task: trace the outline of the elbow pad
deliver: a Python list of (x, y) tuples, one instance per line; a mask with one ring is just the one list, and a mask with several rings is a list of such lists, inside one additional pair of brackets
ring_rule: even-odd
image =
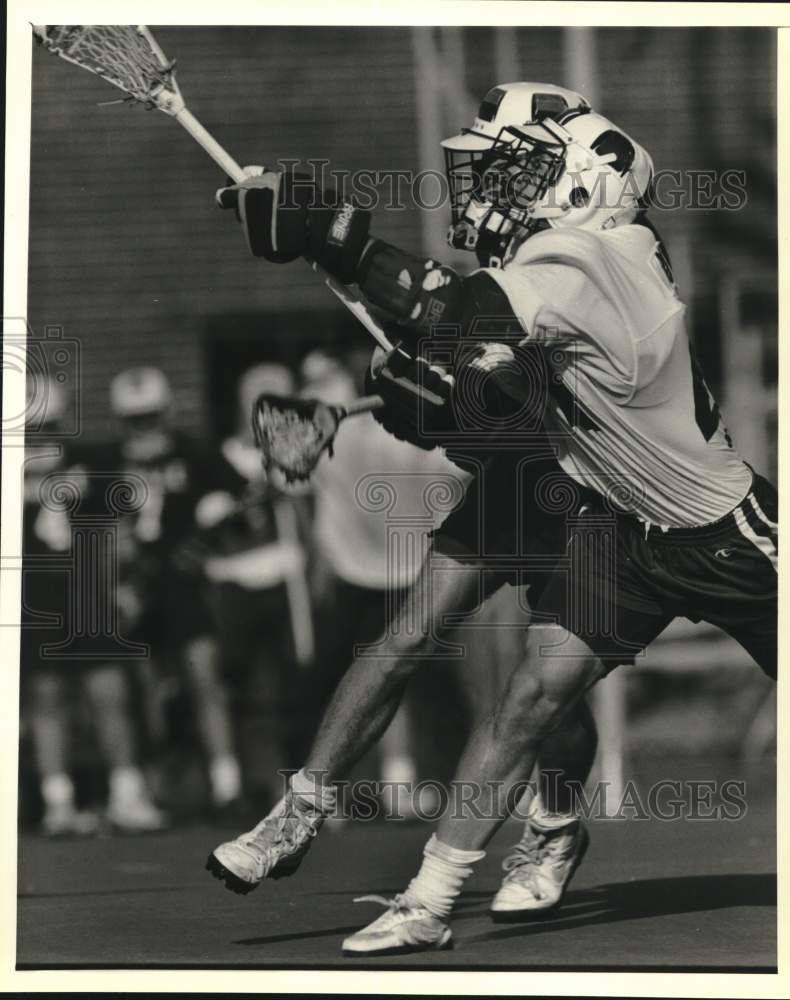
[(396, 320), (423, 335), (429, 335), (435, 325), (457, 323), (462, 313), (463, 279), (451, 268), (433, 260), (414, 256), (380, 240), (373, 239), (366, 250), (357, 271), (357, 280), (361, 290), (371, 302), (390, 313)]

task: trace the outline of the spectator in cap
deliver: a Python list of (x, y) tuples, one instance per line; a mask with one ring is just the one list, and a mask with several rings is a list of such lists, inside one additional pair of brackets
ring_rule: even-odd
[(220, 673), (220, 655), (214, 622), (207, 596), (201, 536), (233, 509), (236, 495), (244, 488), (244, 480), (217, 449), (196, 442), (175, 427), (172, 418), (173, 395), (166, 375), (155, 367), (137, 367), (120, 372), (111, 382), (109, 399), (120, 430), (116, 459), (118, 470), (142, 477), (148, 493), (140, 510), (131, 516), (130, 536), (143, 611), (138, 628), (140, 640), (151, 643), (156, 659), (182, 667), (195, 710), (198, 735), (205, 754), (212, 809), (220, 811), (231, 808), (241, 795), (241, 777), (225, 686)]
[[(71, 514), (78, 510), (100, 516), (89, 455), (58, 436), (66, 399), (60, 386), (53, 379), (28, 378), (28, 410), (30, 428), (26, 445), (23, 528), (23, 589), (21, 655), (23, 693), (43, 805), (42, 830), (49, 835), (90, 833), (97, 829), (100, 820), (95, 811), (78, 809), (72, 770), (73, 702), (83, 691), (87, 696), (99, 747), (108, 775), (109, 795), (105, 814), (112, 825), (127, 832), (149, 831), (163, 826), (163, 816), (153, 804), (138, 759), (127, 672), (119, 662), (96, 662), (90, 643), (75, 646), (70, 611), (74, 604), (68, 589), (82, 587), (74, 572)], [(65, 496), (78, 496), (78, 503), (69, 509), (58, 501), (61, 487)], [(117, 591), (102, 596), (104, 606), (117, 600)]]

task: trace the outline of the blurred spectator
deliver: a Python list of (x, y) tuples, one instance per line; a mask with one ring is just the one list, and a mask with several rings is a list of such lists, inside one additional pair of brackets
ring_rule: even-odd
[[(323, 627), (320, 640), (321, 672), (316, 688), (320, 710), (353, 658), (355, 646), (372, 643), (380, 637), (422, 564), (423, 550), (406, 555), (410, 548), (405, 533), (400, 546), (391, 545), (391, 536), (399, 530), (385, 511), (363, 510), (355, 491), (363, 478), (375, 472), (397, 492), (398, 519), (408, 515), (427, 524), (423, 495), (430, 475), (459, 478), (463, 475), (438, 450), (426, 452), (390, 435), (368, 414), (342, 422), (334, 443), (334, 457), (323, 457), (314, 473), (315, 503), (314, 535), (318, 558)], [(332, 404), (347, 404), (360, 392), (370, 351), (350, 353), (346, 366), (322, 352), (312, 352), (303, 363), (304, 394)], [(379, 780), (413, 785), (418, 779), (410, 693), (409, 689), (380, 744)], [(404, 814), (411, 808), (408, 793), (399, 796), (398, 806)], [(392, 558), (396, 550), (402, 558)]]
[(110, 389), (111, 406), (121, 432), (112, 468), (139, 476), (146, 485), (146, 497), (139, 511), (132, 515), (128, 541), (134, 552), (136, 587), (141, 609), (137, 630), (140, 640), (152, 644), (156, 661), (174, 662), (184, 670), (195, 713), (198, 735), (205, 754), (212, 806), (221, 811), (240, 798), (241, 774), (233, 737), (227, 694), (220, 672), (220, 653), (211, 612), (207, 602), (201, 545), (195, 543), (202, 532), (210, 529), (234, 507), (234, 496), (244, 488), (244, 480), (216, 449), (201, 447), (174, 428), (171, 421), (172, 393), (165, 375), (156, 368), (144, 367), (125, 370), (114, 377)]
[(245, 784), (255, 799), (280, 797), (281, 789), (270, 786), (278, 770), (292, 765), (299, 757), (299, 740), (306, 738), (305, 723), (300, 704), (302, 688), (314, 655), (312, 611), (306, 576), (308, 521), (304, 499), (284, 492), (284, 483), (266, 475), (252, 434), (251, 417), (254, 402), (261, 393), (293, 395), (295, 378), (286, 367), (275, 364), (259, 364), (243, 374), (237, 386), (237, 432), (222, 443), (222, 454), (247, 486), (237, 509), (215, 526), (205, 539), (210, 551), (205, 565), (207, 577), (214, 583), (213, 593), (223, 653), (237, 685), (239, 697), (234, 716), (243, 753)]
[[(95, 812), (78, 810), (71, 769), (72, 701), (83, 688), (89, 699), (99, 748), (108, 769), (109, 794), (106, 815), (112, 825), (127, 832), (161, 828), (164, 818), (153, 805), (137, 759), (127, 674), (119, 664), (110, 662), (90, 663), (90, 648), (73, 645), (75, 614), (101, 615), (100, 607), (78, 607), (84, 596), (82, 582), (69, 572), (75, 561), (70, 515), (87, 511), (100, 516), (102, 499), (97, 498), (89, 463), (56, 437), (66, 400), (55, 380), (28, 378), (28, 411), (36, 399), (44, 401), (43, 423), (34, 435), (29, 434), (26, 443), (23, 528), (23, 583), (21, 657), (23, 694), (28, 705), (34, 755), (43, 803), (42, 830), (51, 835), (91, 833), (100, 823)], [(104, 609), (116, 600), (113, 578), (109, 579), (110, 592), (94, 596)], [(49, 655), (60, 645), (58, 658)]]

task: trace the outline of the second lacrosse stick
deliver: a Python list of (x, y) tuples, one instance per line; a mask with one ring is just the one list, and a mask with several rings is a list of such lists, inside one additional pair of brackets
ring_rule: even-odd
[(316, 400), (295, 398), (264, 394), (258, 398), (253, 409), (252, 424), (256, 441), (262, 453), (264, 466), (268, 470), (275, 468), (282, 472), (288, 482), (307, 479), (325, 450), (331, 455), (333, 441), (341, 422), (348, 417), (378, 410), (384, 406), (384, 400), (378, 395), (362, 397), (345, 406), (332, 405)]

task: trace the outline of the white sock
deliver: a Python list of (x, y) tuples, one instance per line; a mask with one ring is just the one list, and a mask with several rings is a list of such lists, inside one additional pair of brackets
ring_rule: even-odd
[(322, 784), (319, 771), (307, 773), (303, 768), (291, 777), (290, 786), (293, 793), (306, 802), (316, 811), (326, 814), (334, 812), (336, 803), (336, 789), (330, 784)]
[(416, 877), (411, 880), (405, 894), (437, 916), (443, 919), (448, 917), (465, 881), (472, 873), (472, 865), (485, 857), (485, 850), (470, 851), (453, 848), (439, 841), (434, 833), (428, 841), (424, 849), (424, 860)]
[(535, 795), (528, 810), (528, 822), (530, 826), (539, 830), (552, 831), (568, 826), (576, 822), (579, 818), (573, 813), (561, 813), (548, 811), (544, 806), (540, 795)]
[(111, 800), (118, 800), (127, 801), (147, 796), (147, 790), (144, 778), (140, 769), (134, 766), (123, 766), (112, 769), (109, 776), (109, 791)]
[(64, 771), (44, 776), (41, 781), (41, 792), (46, 808), (72, 807), (74, 803), (74, 786), (70, 777)]
[(208, 770), (212, 796), (215, 805), (222, 806), (238, 798), (241, 793), (241, 775), (238, 761), (232, 754), (214, 757), (210, 762)]

